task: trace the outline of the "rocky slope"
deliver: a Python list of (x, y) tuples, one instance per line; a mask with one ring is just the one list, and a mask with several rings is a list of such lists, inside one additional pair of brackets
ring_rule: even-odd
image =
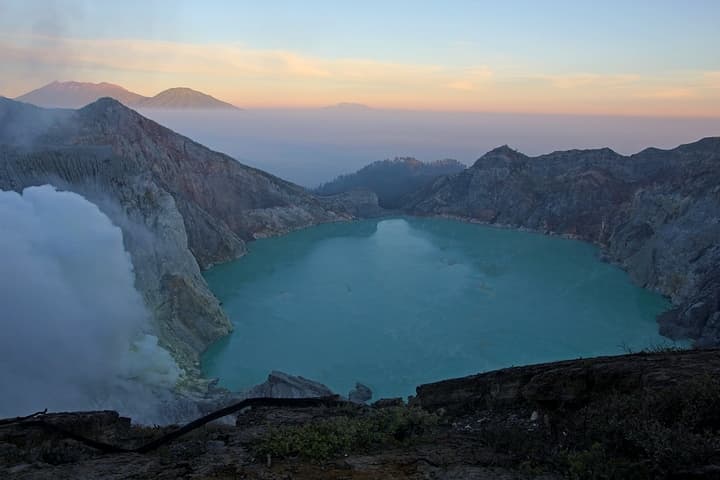
[(377, 194), (380, 205), (384, 208), (396, 208), (400, 207), (405, 197), (412, 192), (428, 184), (438, 177), (459, 172), (467, 167), (461, 163), (450, 159), (431, 162), (423, 162), (409, 157), (374, 162), (351, 174), (342, 175), (330, 182), (321, 185), (314, 191), (321, 195), (331, 195), (358, 189), (365, 189), (370, 190)]
[(46, 110), (0, 97), (0, 189), (20, 191), (27, 186), (49, 183), (81, 194), (98, 205), (122, 231), (135, 268), (136, 283), (155, 319), (155, 327), (162, 344), (192, 377), (196, 374), (198, 356), (211, 342), (228, 333), (231, 325), (201, 276), (200, 269), (239, 257), (245, 253), (245, 240), (274, 235), (320, 223), (351, 219), (360, 214), (379, 210), (373, 194), (339, 196), (320, 199), (300, 187), (239, 163), (231, 158), (208, 149), (146, 118), (112, 99), (102, 99), (80, 110)]
[(720, 199), (720, 138), (708, 138), (670, 150), (647, 149), (627, 158), (608, 149), (558, 152), (531, 158), (504, 146), (487, 153), (466, 171), (439, 179), (415, 194), (404, 208), (411, 214), (451, 216), (485, 223), (567, 235), (600, 244), (608, 259), (621, 265), (639, 285), (668, 295), (677, 308), (659, 318), (661, 333), (672, 338), (694, 338), (701, 345), (720, 345)]

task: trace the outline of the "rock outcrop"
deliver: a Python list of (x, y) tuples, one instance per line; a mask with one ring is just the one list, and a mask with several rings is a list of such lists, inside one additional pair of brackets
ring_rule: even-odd
[(363, 384), (357, 382), (355, 386), (348, 394), (348, 398), (351, 402), (359, 404), (364, 404), (368, 402), (372, 397), (372, 392), (370, 388)]
[(242, 256), (246, 252), (245, 241), (275, 235), (320, 223), (347, 220), (377, 208), (375, 197), (365, 195), (358, 198), (346, 195), (332, 199), (320, 199), (298, 186), (242, 164), (227, 156), (210, 150), (144, 117), (110, 98), (102, 99), (80, 110), (48, 110), (0, 98), (0, 189), (20, 191), (25, 187), (47, 183), (79, 193), (98, 205), (111, 220), (123, 230), (124, 242), (135, 266), (136, 284), (153, 316), (161, 346), (168, 349), (191, 379), (197, 380), (199, 354), (211, 343), (229, 332), (232, 326), (201, 276), (201, 269)]
[(360, 218), (369, 218), (376, 217), (386, 214), (385, 210), (379, 206), (378, 196), (373, 191), (366, 189), (355, 189), (348, 191), (333, 195), (318, 197), (322, 204), (327, 208), (333, 211), (340, 212)]
[(551, 410), (559, 408), (579, 408), (591, 401), (607, 395), (624, 394), (636, 394), (643, 391), (661, 390), (707, 375), (711, 376), (720, 372), (720, 351), (716, 349), (646, 353), (573, 360), (509, 368), (418, 386), (414, 403), (430, 410), (441, 408), (457, 413), (488, 408), (526, 406), (534, 409)]
[(252, 388), (245, 393), (244, 398), (264, 397), (269, 398), (299, 398), (322, 397), (332, 396), (333, 392), (326, 386), (318, 382), (307, 379), (301, 376), (294, 376), (278, 371), (272, 371), (268, 376), (267, 381)]
[(487, 153), (471, 167), (458, 174), (439, 178), (433, 184), (415, 193), (404, 209), (411, 214), (448, 216), (490, 224), (570, 236), (602, 245), (607, 258), (627, 270), (634, 281), (640, 285), (668, 296), (676, 306), (675, 310), (659, 318), (661, 333), (672, 338), (693, 338), (701, 345), (720, 345), (720, 176), (720, 138), (708, 138), (670, 150), (647, 149), (627, 158), (608, 149), (559, 152), (532, 158), (504, 146)]

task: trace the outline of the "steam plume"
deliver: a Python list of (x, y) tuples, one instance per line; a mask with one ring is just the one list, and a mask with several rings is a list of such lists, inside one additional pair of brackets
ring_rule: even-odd
[(61, 410), (115, 409), (142, 422), (162, 423), (162, 405), (172, 398), (171, 390), (179, 377), (179, 369), (167, 351), (157, 346), (157, 339), (150, 334), (149, 317), (140, 294), (134, 287), (134, 274), (129, 254), (124, 250), (122, 233), (96, 206), (75, 193), (57, 191), (53, 186), (26, 188), (22, 193), (0, 191), (0, 250), (2, 257), (0, 264), (0, 386), (0, 417), (15, 416), (42, 409)]

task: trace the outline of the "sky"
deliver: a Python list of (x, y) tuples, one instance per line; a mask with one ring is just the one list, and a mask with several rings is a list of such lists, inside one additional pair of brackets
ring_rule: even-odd
[(213, 149), (228, 154), (243, 163), (263, 170), (306, 187), (315, 187), (340, 175), (355, 171), (372, 162), (388, 158), (409, 156), (425, 162), (451, 157), (469, 166), (486, 152), (505, 144), (527, 155), (535, 156), (561, 150), (608, 147), (622, 154), (634, 154), (650, 146), (665, 149), (696, 141), (703, 137), (720, 136), (720, 118), (529, 114), (507, 113), (443, 112), (405, 110), (362, 109), (338, 107), (314, 109), (253, 109), (221, 112), (203, 111), (141, 110), (142, 114)]
[(149, 96), (172, 86), (189, 86), (245, 108), (319, 107), (344, 102), (358, 102), (378, 108), (443, 111), (680, 117), (720, 117), (720, 2), (716, 0), (680, 0), (588, 1), (584, 0), (430, 1), (230, 1), (128, 0), (121, 2), (55, 0), (0, 0), (0, 95), (14, 97), (55, 80), (108, 81)]

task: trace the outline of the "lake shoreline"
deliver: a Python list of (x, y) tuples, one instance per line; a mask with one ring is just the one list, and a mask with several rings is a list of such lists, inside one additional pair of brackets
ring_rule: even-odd
[[(400, 221), (412, 224), (419, 222), (422, 224), (424, 220), (428, 219), (442, 221), (442, 223), (436, 225), (445, 225), (452, 227), (456, 224), (455, 229), (461, 225), (476, 224), (480, 222), (463, 222), (453, 218), (435, 218), (420, 216), (404, 215), (400, 212), (389, 212), (381, 217), (370, 220), (364, 220), (347, 222), (324, 224), (317, 226), (318, 230), (312, 233), (307, 231), (313, 229), (308, 229), (298, 230), (290, 234), (295, 239), (299, 238), (312, 239), (312, 238), (321, 239), (328, 232), (343, 231), (366, 230), (371, 227), (385, 222)], [(266, 260), (255, 257), (254, 253), (261, 255), (267, 250), (267, 242), (279, 241), (283, 246), (280, 250), (291, 252), (298, 247), (292, 247), (292, 242), (287, 240), (288, 234), (270, 239), (259, 240), (262, 250), (258, 252), (256, 246), (256, 242), (251, 242), (248, 254), (240, 260), (216, 268), (205, 272), (205, 278), (211, 286), (211, 289), (223, 303), (223, 308), (227, 311), (230, 318), (236, 323), (238, 318), (247, 318), (248, 313), (242, 310), (244, 304), (232, 305), (224, 295), (223, 290), (218, 291), (217, 286), (213, 286), (214, 282), (212, 276), (217, 272), (226, 272), (240, 265), (241, 270), (247, 268), (255, 268), (256, 264), (261, 264)], [(507, 235), (499, 232), (513, 232), (537, 235), (538, 240), (545, 238), (549, 239), (556, 237), (564, 240), (577, 241), (577, 239), (558, 235), (556, 236), (546, 235), (541, 232), (531, 231), (522, 231), (519, 229), (504, 228), (492, 225), (478, 225), (486, 228), (490, 227), (487, 231), (499, 233), (491, 233), (491, 235)], [(570, 247), (574, 249), (578, 248), (583, 251), (589, 252), (582, 258), (587, 258), (588, 261), (595, 262), (599, 265), (604, 263), (598, 261), (602, 259), (597, 253), (597, 245), (593, 245), (588, 242), (578, 242), (578, 245), (586, 245), (593, 250), (586, 250), (585, 247)], [(300, 375), (327, 383), (323, 378), (317, 378), (313, 376), (312, 372), (307, 370), (298, 369), (287, 373)], [(468, 374), (483, 370), (483, 371), (498, 367), (503, 365), (493, 365), (486, 368), (479, 365), (478, 366), (450, 376), (456, 376), (459, 374)], [(296, 306), (294, 312), (302, 323), (302, 318), (312, 318), (317, 316), (315, 312), (308, 311), (307, 313), (302, 313), (305, 311), (299, 311)], [(208, 350), (203, 354), (203, 375), (207, 378), (208, 376), (216, 377), (219, 375), (212, 373), (208, 373), (205, 364), (205, 360), (216, 344)], [(245, 302), (245, 304), (258, 303), (258, 298), (262, 302), (263, 295), (256, 294)], [(286, 301), (282, 298), (291, 298), (287, 296), (293, 295), (292, 288), (288, 287), (280, 290), (287, 290), (288, 293), (283, 294), (279, 301)], [(252, 289), (253, 282), (260, 281), (257, 276), (261, 274), (257, 272), (250, 283), (243, 283), (245, 289), (249, 286)], [(658, 335), (658, 339), (653, 342), (653, 344), (669, 344), (668, 340)], [(566, 356), (546, 357), (545, 360), (559, 360), (565, 358), (574, 358), (575, 354), (570, 356)], [(622, 270), (618, 269), (616, 265), (611, 265), (613, 270), (617, 269), (617, 274), (622, 275), (623, 279), (627, 277), (626, 273)], [(289, 369), (280, 365), (275, 366), (267, 369), (268, 371), (271, 369), (287, 371)], [(254, 381), (248, 381), (244, 386), (250, 386), (256, 383), (260, 383), (261, 378), (257, 377)], [(334, 295), (341, 295), (346, 294), (345, 289), (351, 287), (344, 287), (339, 289)], [(623, 343), (623, 338), (619, 337), (612, 345), (617, 345)], [(241, 308), (242, 315), (238, 317), (239, 313), (233, 313), (232, 309)], [(473, 229), (469, 230), (461, 228), (460, 230), (466, 232), (482, 232), (485, 230), (477, 231)], [(653, 322), (652, 329), (653, 335), (657, 335), (657, 328)], [(480, 295), (487, 295), (486, 288), (478, 291)], [(273, 338), (266, 341), (269, 345), (278, 340)], [(226, 337), (218, 342), (225, 344), (229, 343)], [(604, 352), (590, 352), (585, 354), (604, 353), (611, 353), (606, 349)], [(359, 377), (358, 381), (364, 381), (364, 383), (373, 383)], [(514, 365), (523, 364), (522, 361), (512, 362)], [(441, 377), (439, 376), (434, 379), (439, 380), (442, 378), (450, 378), (447, 376)], [(241, 265), (246, 265), (249, 260), (253, 263), (247, 267)], [(363, 254), (361, 251), (357, 251), (355, 256)], [(622, 281), (630, 284), (629, 278)], [(601, 268), (602, 271), (605, 271), (604, 267), (596, 267), (593, 268)], [(343, 314), (338, 313), (338, 317), (342, 318)], [(236, 331), (240, 325), (236, 324)], [(548, 243), (545, 241), (541, 241), (542, 244)], [(624, 351), (619, 351), (616, 353), (624, 353)], [(268, 374), (266, 370), (262, 375)], [(331, 238), (336, 233), (331, 233)], [(527, 241), (529, 237), (523, 237)], [(351, 288), (356, 289), (355, 284)], [(531, 242), (535, 242), (535, 240), (530, 239)], [(634, 286), (631, 288), (639, 288)], [(356, 294), (359, 292), (354, 290)], [(548, 303), (544, 299), (543, 302)], [(639, 349), (643, 347), (635, 347)], [(368, 232), (363, 233), (368, 235)], [(224, 383), (221, 380), (221, 385)], [(337, 234), (342, 236), (339, 232)], [(556, 246), (555, 249), (560, 248)], [(465, 301), (461, 299), (458, 301)], [(249, 346), (246, 348), (253, 348)], [(349, 245), (347, 248), (351, 248)], [(304, 283), (302, 280), (300, 283)], [(654, 316), (651, 318), (654, 320)]]

